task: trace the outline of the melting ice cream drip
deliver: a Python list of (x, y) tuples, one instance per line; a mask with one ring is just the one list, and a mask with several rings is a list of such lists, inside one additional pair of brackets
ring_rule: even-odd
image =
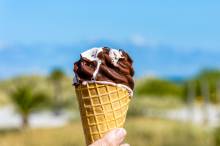
[(91, 80), (95, 80), (101, 64), (101, 60), (98, 58), (98, 54), (103, 51), (102, 47), (98, 48), (93, 48), (82, 53), (81, 52), (81, 56), (91, 61), (95, 61), (97, 62), (97, 66), (95, 71), (94, 72)]
[(101, 63), (102, 63), (101, 60), (97, 60), (97, 65), (96, 69), (93, 74), (92, 80), (95, 80), (100, 67)]

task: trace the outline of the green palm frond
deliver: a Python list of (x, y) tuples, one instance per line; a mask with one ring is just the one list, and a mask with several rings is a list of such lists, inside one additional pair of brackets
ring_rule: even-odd
[(17, 87), (11, 94), (11, 99), (18, 110), (21, 114), (25, 114), (25, 115), (30, 113), (31, 112), (35, 109), (47, 103), (48, 101), (47, 95), (44, 92), (40, 91), (34, 91), (34, 87), (33, 87), (30, 85), (24, 85)]

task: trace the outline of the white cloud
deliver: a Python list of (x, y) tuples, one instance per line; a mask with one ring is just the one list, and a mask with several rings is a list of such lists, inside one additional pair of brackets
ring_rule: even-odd
[(157, 45), (157, 41), (146, 37), (142, 35), (138, 34), (134, 34), (136, 35), (131, 36), (130, 41), (135, 45), (140, 47), (153, 46)]
[(132, 43), (135, 45), (140, 46), (144, 46), (146, 43), (146, 41), (144, 37), (140, 35), (133, 35), (131, 38)]

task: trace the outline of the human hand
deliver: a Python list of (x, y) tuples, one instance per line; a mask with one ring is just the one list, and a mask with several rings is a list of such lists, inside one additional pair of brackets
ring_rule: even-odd
[(126, 133), (125, 129), (121, 128), (116, 128), (118, 129), (114, 129), (106, 134), (103, 138), (96, 141), (92, 144), (88, 146), (129, 146), (129, 144), (122, 144), (125, 138), (126, 134)]

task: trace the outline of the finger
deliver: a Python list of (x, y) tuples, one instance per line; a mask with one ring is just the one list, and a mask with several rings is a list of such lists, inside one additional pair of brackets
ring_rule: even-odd
[(121, 144), (123, 145), (119, 145), (122, 146), (131, 146), (128, 144)]
[(116, 128), (118, 129), (115, 129), (111, 131), (104, 136), (104, 140), (110, 145), (108, 146), (119, 146), (124, 140), (127, 133), (126, 133), (125, 129), (121, 128)]

